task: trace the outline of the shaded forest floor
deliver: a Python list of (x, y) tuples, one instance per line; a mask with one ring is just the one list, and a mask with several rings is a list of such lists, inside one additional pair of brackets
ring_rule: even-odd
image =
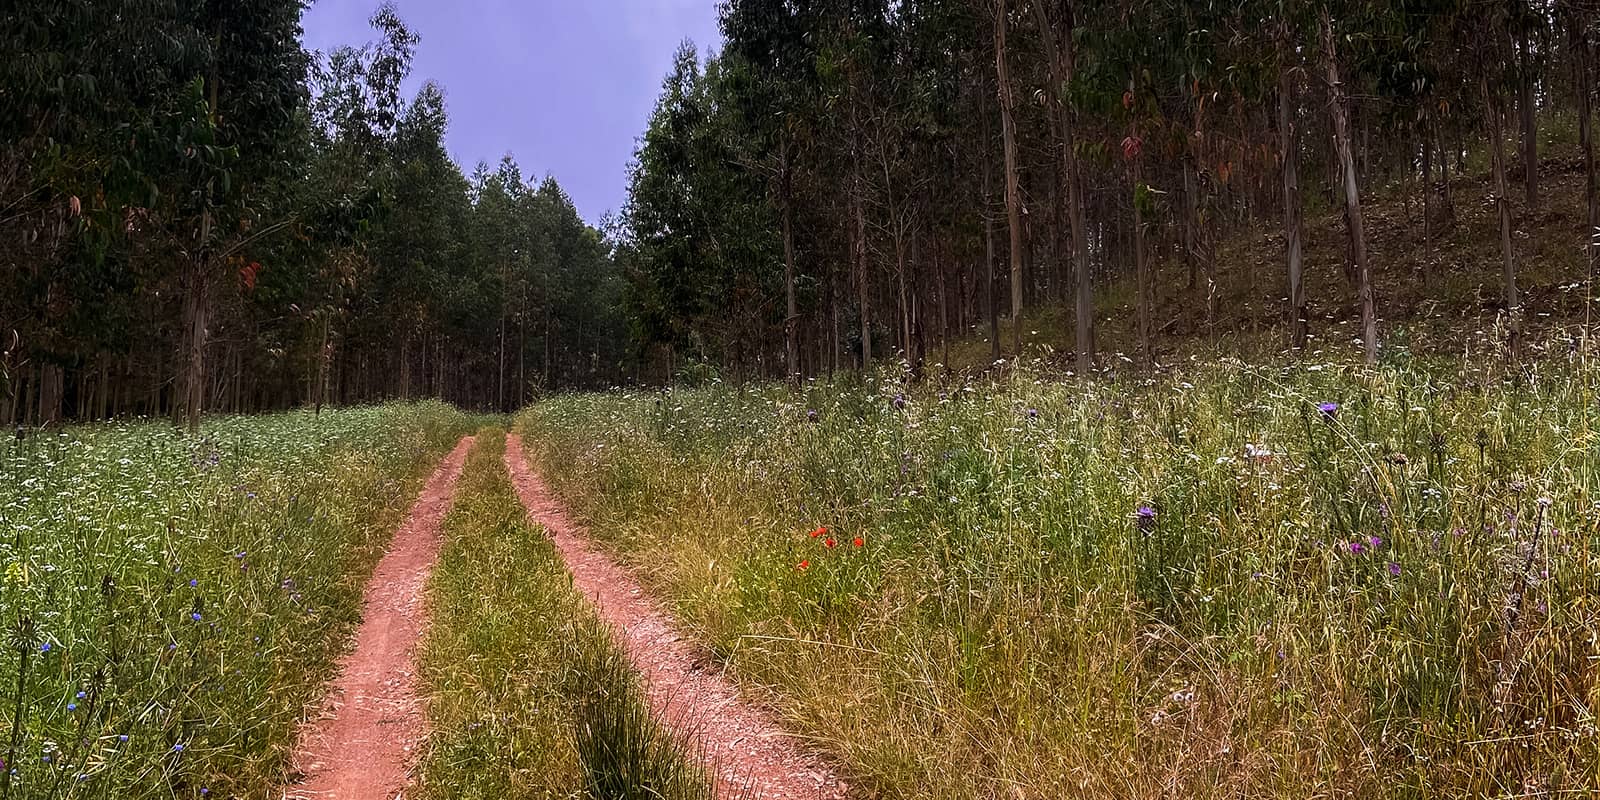
[[(1424, 232), (1422, 181), (1392, 182), (1365, 196), (1363, 206), (1383, 351), (1460, 355), (1465, 349), (1494, 347), (1503, 309), (1498, 219), (1491, 198), (1491, 177), (1481, 155), (1472, 154), (1465, 175), (1452, 171), (1449, 193), (1454, 216), (1444, 214), (1445, 183), (1436, 176), (1432, 226)], [(1208, 353), (1258, 357), (1282, 353), (1287, 347), (1285, 248), (1281, 224), (1257, 223), (1221, 234), (1213, 247), (1213, 286), (1202, 271), (1192, 289), (1181, 252), (1160, 253), (1154, 259), (1156, 358), (1163, 365)], [(1510, 165), (1510, 198), (1516, 266), (1529, 339), (1536, 342), (1586, 320), (1586, 274), (1582, 246), (1594, 233), (1585, 230), (1583, 163), (1562, 133), (1560, 142), (1541, 142), (1539, 202), (1529, 211), (1518, 164)], [(1359, 356), (1360, 310), (1354, 285), (1346, 276), (1348, 244), (1342, 207), (1332, 206), (1307, 180), (1304, 237), (1305, 279), (1309, 310), (1312, 355)], [(1096, 334), (1102, 367), (1137, 355), (1135, 289), (1131, 277), (1096, 286)], [(1074, 345), (1071, 304), (1049, 300), (1026, 319), (1025, 344), (1063, 366), (1070, 366)], [(956, 369), (988, 363), (988, 339), (979, 328), (979, 335), (951, 343), (950, 365)], [(1009, 353), (1010, 323), (1002, 319), (1002, 344)]]

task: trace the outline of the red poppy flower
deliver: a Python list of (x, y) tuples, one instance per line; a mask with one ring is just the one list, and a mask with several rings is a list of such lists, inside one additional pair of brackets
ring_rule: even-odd
[(830, 549), (835, 547), (836, 543), (833, 538), (829, 537), (824, 541), (825, 547)]
[(810, 533), (811, 538), (818, 538), (828, 533), (827, 527), (820, 526)]
[(853, 541), (853, 545), (858, 548), (864, 546), (864, 539), (861, 537), (856, 537)]
[(796, 567), (797, 571), (803, 571), (809, 568), (809, 560), (802, 560)]

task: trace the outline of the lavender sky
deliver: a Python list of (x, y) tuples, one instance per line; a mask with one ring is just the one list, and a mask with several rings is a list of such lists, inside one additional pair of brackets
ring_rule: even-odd
[[(436, 80), (445, 90), (450, 118), (447, 146), (455, 160), (469, 173), (480, 159), (493, 164), (511, 152), (530, 180), (552, 175), (562, 184), (585, 219), (596, 224), (605, 212), (619, 210), (626, 196), (626, 166), (645, 126), (677, 46), (688, 38), (702, 51), (720, 45), (714, 0), (395, 0), (400, 16), (421, 37), (407, 89), (410, 94), (425, 80)], [(327, 51), (344, 44), (359, 45), (376, 37), (366, 22), (381, 0), (316, 0), (304, 16), (306, 48)]]

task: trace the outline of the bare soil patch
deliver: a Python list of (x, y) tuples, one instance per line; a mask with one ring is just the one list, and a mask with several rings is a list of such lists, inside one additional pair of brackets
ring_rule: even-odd
[(290, 800), (392, 800), (403, 795), (416, 750), (424, 734), (424, 710), (415, 687), (415, 648), (426, 625), (424, 587), (441, 548), (441, 524), (449, 509), (474, 437), (464, 437), (433, 473), (366, 586), (361, 624), (352, 650), (345, 656), (320, 714), (304, 724), (294, 759), (294, 778), (283, 794)]

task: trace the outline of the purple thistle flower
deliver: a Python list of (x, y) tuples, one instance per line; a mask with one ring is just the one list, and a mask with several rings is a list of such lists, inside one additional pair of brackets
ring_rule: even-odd
[(1140, 505), (1136, 511), (1136, 526), (1139, 531), (1148, 533), (1153, 530), (1156, 520), (1157, 514), (1154, 508), (1149, 505)]
[(1336, 417), (1340, 407), (1338, 403), (1329, 401), (1320, 403), (1317, 407), (1319, 412), (1326, 418), (1330, 420)]
[(1378, 549), (1384, 541), (1379, 537), (1375, 535), (1369, 537), (1368, 542), (1373, 549)]
[(1391, 576), (1397, 577), (1401, 575), (1402, 569), (1400, 565), (1396, 562), (1388, 562), (1388, 570)]
[(1359, 541), (1353, 541), (1348, 544), (1349, 552), (1353, 554), (1360, 554), (1364, 548), (1363, 544)]

